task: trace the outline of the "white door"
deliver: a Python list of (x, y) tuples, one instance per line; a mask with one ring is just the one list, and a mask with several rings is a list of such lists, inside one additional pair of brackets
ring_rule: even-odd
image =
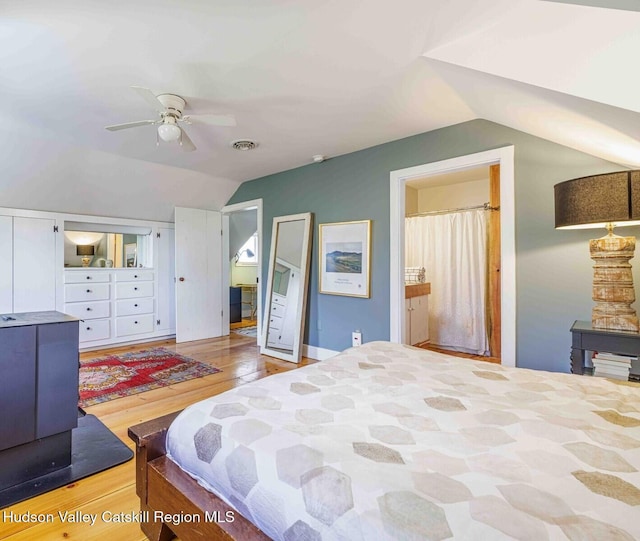
[(0, 251), (3, 255), (3, 260), (0, 264), (0, 313), (9, 313), (13, 312), (13, 218), (10, 216), (0, 216)]
[(222, 336), (222, 222), (220, 212), (176, 207), (175, 212), (176, 296), (176, 342), (182, 342)]
[(157, 331), (175, 332), (175, 286), (174, 282), (175, 266), (175, 231), (171, 228), (158, 228), (158, 232), (160, 236), (157, 245), (158, 249), (157, 280), (158, 285), (157, 306)]
[(54, 230), (55, 220), (49, 219), (14, 217), (14, 288), (13, 311), (17, 313), (22, 312), (56, 310), (56, 234)]

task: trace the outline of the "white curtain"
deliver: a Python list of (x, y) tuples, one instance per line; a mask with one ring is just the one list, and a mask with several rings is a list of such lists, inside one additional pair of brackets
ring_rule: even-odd
[(426, 280), (431, 283), (431, 293), (429, 299), (429, 331), (431, 343), (445, 348), (483, 355), (488, 354), (489, 349), (486, 325), (487, 262), (486, 258), (487, 230), (487, 211), (480, 209), (453, 213), (405, 218), (405, 267), (424, 267), (426, 271)]

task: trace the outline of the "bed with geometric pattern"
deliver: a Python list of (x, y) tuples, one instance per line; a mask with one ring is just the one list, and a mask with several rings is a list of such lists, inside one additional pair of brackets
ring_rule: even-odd
[[(174, 531), (183, 539), (212, 525), (237, 539), (268, 538), (283, 540), (488, 539), (640, 539), (640, 386), (602, 379), (505, 367), (385, 342), (373, 342), (346, 351), (328, 360), (250, 383), (190, 406), (177, 416), (160, 447), (139, 459), (139, 469), (152, 458), (162, 455), (163, 468), (193, 483), (190, 490), (207, 489), (200, 506), (232, 513), (233, 524), (225, 524), (223, 515), (209, 515), (208, 524), (147, 524), (148, 530)], [(143, 510), (165, 505), (149, 488), (140, 488)], [(240, 525), (252, 529), (250, 533), (229, 531)], [(172, 509), (191, 509), (183, 502)], [(155, 481), (157, 491), (169, 490)]]

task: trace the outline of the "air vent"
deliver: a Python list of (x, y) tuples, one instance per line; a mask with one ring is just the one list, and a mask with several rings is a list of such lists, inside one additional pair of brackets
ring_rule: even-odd
[(235, 149), (241, 151), (247, 151), (255, 149), (259, 145), (255, 141), (249, 140), (236, 140), (231, 143), (231, 146)]

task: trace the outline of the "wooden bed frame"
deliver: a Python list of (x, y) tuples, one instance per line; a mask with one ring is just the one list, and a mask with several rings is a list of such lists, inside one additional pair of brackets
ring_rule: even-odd
[[(140, 510), (147, 513), (140, 527), (151, 541), (168, 541), (177, 535), (182, 541), (224, 540), (265, 541), (271, 539), (222, 500), (202, 487), (166, 456), (165, 440), (169, 426), (180, 412), (176, 412), (128, 428), (129, 437), (136, 443), (136, 492), (140, 499)], [(160, 519), (155, 513), (162, 513), (163, 518), (169, 518), (168, 522)], [(207, 514), (216, 520), (205, 520)], [(177, 520), (171, 520), (167, 515), (176, 516)], [(189, 517), (201, 517), (190, 521)]]

